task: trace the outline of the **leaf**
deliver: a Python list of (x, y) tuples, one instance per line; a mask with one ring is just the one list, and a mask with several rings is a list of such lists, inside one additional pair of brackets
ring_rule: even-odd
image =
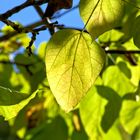
[(130, 82), (135, 86), (138, 87), (139, 86), (140, 74), (140, 64), (139, 63), (136, 65), (135, 66), (124, 60), (123, 58), (119, 57), (116, 59), (117, 64), (120, 69), (122, 73), (124, 73), (127, 78), (129, 78)]
[(11, 76), (13, 69), (12, 65), (8, 64), (4, 64), (1, 62), (5, 62), (9, 61), (9, 59), (8, 55), (0, 54), (0, 63), (1, 61), (0, 66), (0, 86), (6, 86), (10, 88), (11, 88), (11, 84), (9, 78), (10, 80)]
[(134, 101), (127, 100), (123, 102), (122, 110), (121, 111), (120, 116), (120, 120), (122, 124), (126, 131), (130, 134), (132, 134), (136, 128), (140, 125), (140, 118), (139, 120), (140, 112), (140, 101), (138, 101), (138, 102)]
[(0, 115), (1, 115), (6, 119), (4, 120), (8, 120), (16, 116), (20, 110), (24, 108), (24, 106), (26, 106), (29, 102), (30, 100), (34, 98), (38, 91), (35, 92), (29, 96), (26, 95), (22, 93), (22, 94), (16, 91), (11, 91), (10, 89), (6, 88), (0, 86)]
[(121, 0), (81, 0), (80, 3), (80, 14), (86, 26), (86, 28), (90, 34), (91, 34), (94, 39), (103, 33), (115, 27), (119, 24), (119, 20), (120, 20), (123, 14), (123, 1)]
[[(104, 70), (103, 77), (104, 85), (109, 87), (113, 89), (117, 93), (121, 96), (123, 96), (127, 94), (133, 92), (131, 93), (135, 92), (136, 88), (131, 82), (120, 69), (116, 66), (111, 66), (107, 68), (105, 72)], [(117, 78), (117, 82), (116, 80)]]
[(121, 32), (117, 30), (112, 29), (112, 30), (106, 32), (99, 37), (99, 42), (103, 43), (114, 42), (120, 40), (124, 34)]
[(134, 43), (139, 49), (140, 47), (140, 16), (138, 16), (135, 20), (135, 22), (133, 26), (133, 37)]
[(103, 133), (101, 126), (101, 122), (105, 109), (104, 109), (107, 102), (106, 100), (99, 95), (98, 94), (97, 88), (96, 87), (92, 87), (86, 96), (82, 101), (80, 104), (80, 112), (81, 120), (85, 129), (85, 130), (90, 138), (92, 139), (90, 140), (103, 140), (104, 131)]
[(39, 45), (38, 50), (38, 57), (44, 60), (45, 59), (45, 55), (46, 51), (47, 42), (43, 42)]
[(68, 30), (63, 30), (58, 32), (53, 36), (49, 42), (47, 47), (46, 58), (46, 63), (47, 75), (50, 86), (51, 89), (57, 101), (64, 110), (68, 112), (69, 111), (73, 109), (80, 101), (82, 97), (86, 94), (90, 87), (91, 87), (98, 76), (102, 68), (104, 63), (105, 55), (104, 51), (95, 43), (87, 33), (80, 32), (75, 30), (70, 30), (66, 29)]
[(22, 75), (23, 75), (30, 85), (31, 89), (31, 92), (35, 92), (33, 91), (37, 90), (38, 86), (45, 78), (45, 68), (44, 70), (45, 64), (42, 59), (41, 59), (37, 56), (36, 55), (32, 55), (30, 58), (24, 54), (18, 54), (17, 56), (16, 54), (15, 61), (17, 63), (19, 63), (25, 65), (25, 67), (24, 67), (21, 65), (17, 65), (17, 67)]
[[(105, 105), (105, 110), (104, 114), (102, 118), (101, 124), (102, 128), (104, 131), (105, 132), (109, 131), (109, 130), (116, 120), (118, 118), (122, 103), (121, 97), (113, 90), (111, 88), (103, 86), (96, 86), (96, 88), (98, 92), (98, 94), (102, 96), (103, 98), (107, 99), (108, 102), (106, 106)], [(114, 101), (115, 98), (115, 103)]]
[(45, 122), (41, 125), (35, 128), (30, 131), (28, 131), (27, 136), (23, 139), (28, 140), (46, 140), (44, 139), (51, 140), (67, 140), (68, 138), (68, 128), (64, 120), (61, 116), (58, 116), (54, 118), (54, 119), (47, 122), (47, 121)]

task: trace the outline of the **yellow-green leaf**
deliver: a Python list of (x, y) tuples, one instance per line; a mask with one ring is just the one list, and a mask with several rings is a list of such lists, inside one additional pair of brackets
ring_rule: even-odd
[(139, 120), (140, 114), (140, 101), (137, 101), (127, 100), (123, 102), (122, 109), (120, 113), (120, 120), (125, 130), (130, 134), (132, 134), (136, 128), (138, 128), (140, 125), (140, 118)]
[(80, 101), (82, 97), (86, 94), (89, 89), (93, 84), (95, 80), (98, 76), (103, 66), (105, 58), (105, 54), (103, 50), (95, 43), (87, 33), (85, 33), (78, 31), (74, 30), (70, 30), (66, 29), (68, 30), (63, 30), (58, 32), (52, 37), (47, 46), (46, 59), (46, 63), (47, 75), (50, 86), (51, 89), (57, 101), (64, 110), (68, 112), (69, 111), (73, 109)]
[(80, 3), (80, 13), (83, 20), (86, 26), (86, 28), (93, 37), (94, 38), (98, 37), (100, 35), (106, 31), (111, 29), (118, 25), (123, 13), (123, 1), (121, 0), (81, 0)]
[(13, 91), (7, 88), (0, 86), (0, 115), (1, 115), (6, 119), (4, 120), (8, 120), (14, 117), (18, 114), (20, 110), (24, 108), (30, 101), (30, 100), (34, 98), (38, 91), (38, 90), (30, 95), (25, 95), (27, 94), (20, 93), (16, 91)]

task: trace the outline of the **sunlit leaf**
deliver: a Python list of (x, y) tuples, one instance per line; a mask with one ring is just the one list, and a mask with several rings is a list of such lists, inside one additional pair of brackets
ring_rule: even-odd
[(81, 0), (80, 3), (80, 13), (83, 20), (86, 26), (86, 28), (93, 37), (94, 38), (98, 37), (98, 36), (106, 31), (111, 29), (118, 25), (119, 25), (119, 20), (121, 19), (123, 12), (123, 1), (121, 0)]
[(121, 73), (121, 70), (116, 66), (111, 66), (107, 68), (105, 72), (104, 70), (103, 77), (104, 85), (109, 87), (113, 89), (117, 93), (121, 96), (123, 96), (127, 94), (128, 93), (135, 92), (136, 88), (131, 82), (129, 79), (129, 77), (128, 79), (122, 71)]
[[(105, 107), (105, 111), (104, 112), (101, 123), (102, 129), (105, 131), (103, 132), (108, 132), (108, 131), (117, 119), (118, 118), (122, 103), (121, 97), (113, 90), (111, 88), (103, 86), (96, 86), (97, 91), (99, 95), (100, 95), (108, 101), (108, 102)], [(115, 98), (115, 103), (114, 101)]]
[(86, 96), (82, 101), (80, 104), (80, 112), (81, 120), (85, 129), (85, 130), (90, 138), (92, 139), (90, 140), (103, 140), (103, 137), (104, 133), (101, 127), (101, 123), (104, 112), (105, 104), (106, 106), (107, 101), (104, 99), (99, 95), (98, 96), (98, 92), (96, 88), (97, 87), (92, 87)]
[(0, 115), (1, 115), (6, 119), (4, 120), (8, 120), (16, 116), (21, 109), (28, 104), (30, 100), (34, 98), (38, 91), (35, 92), (29, 96), (25, 94), (17, 92), (18, 91), (13, 91), (10, 89), (3, 87), (0, 86)]
[(139, 140), (140, 138), (140, 123), (138, 127), (137, 125), (137, 127), (133, 133), (132, 136), (132, 140)]
[(122, 111), (121, 109), (120, 118), (121, 122), (123, 126), (128, 133), (132, 134), (137, 127), (140, 126), (140, 118), (139, 120), (140, 114), (140, 101), (136, 102), (137, 101), (129, 101), (131, 100), (127, 101), (127, 100), (123, 102)]
[(105, 57), (104, 51), (95, 43), (87, 33), (79, 32), (81, 31), (71, 30), (63, 30), (58, 32), (52, 37), (47, 46), (46, 59), (46, 63), (47, 75), (50, 86), (51, 89), (57, 101), (61, 106), (64, 110), (69, 111), (73, 109), (80, 101), (82, 97), (86, 94), (90, 87), (91, 87), (98, 76), (103, 66)]
[(138, 87), (139, 86), (140, 74), (140, 64), (139, 63), (136, 65), (132, 65), (128, 62), (126, 60), (125, 62), (123, 58), (119, 57), (116, 59), (116, 60), (119, 67), (121, 71), (122, 72), (123, 72), (128, 79), (129, 79), (132, 84)]
[(38, 51), (38, 56), (44, 60), (45, 56), (47, 43), (46, 42), (42, 42), (39, 46)]
[(122, 140), (122, 137), (120, 132), (119, 127), (118, 121), (116, 121), (112, 127), (111, 127), (107, 133), (105, 133), (104, 138), (103, 140)]
[(105, 43), (109, 42), (113, 42), (117, 41), (122, 38), (123, 34), (122, 32), (115, 30), (111, 30), (107, 32), (106, 32), (99, 37), (99, 41)]

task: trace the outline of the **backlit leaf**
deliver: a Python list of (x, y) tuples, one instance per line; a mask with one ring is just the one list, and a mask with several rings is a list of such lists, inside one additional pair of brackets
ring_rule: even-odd
[(103, 137), (104, 133), (101, 127), (101, 123), (102, 119), (105, 109), (104, 109), (107, 102), (106, 100), (99, 95), (96, 87), (92, 87), (86, 96), (82, 101), (80, 104), (80, 114), (83, 125), (85, 129), (85, 130), (90, 138), (92, 140), (103, 140)]
[(16, 91), (11, 91), (10, 89), (3, 87), (0, 86), (0, 115), (1, 115), (6, 119), (4, 120), (8, 120), (16, 116), (21, 109), (28, 104), (30, 100), (34, 98), (38, 91), (35, 92), (29, 96), (22, 93), (20, 93)]
[(58, 32), (52, 37), (47, 46), (46, 59), (46, 63), (48, 82), (49, 80), (50, 87), (57, 101), (65, 111), (69, 111), (73, 109), (80, 101), (82, 97), (86, 94), (90, 87), (91, 87), (98, 76), (103, 66), (105, 58), (105, 54), (103, 50), (95, 43), (87, 33), (85, 33), (78, 31), (74, 30), (70, 30), (66, 29), (68, 30), (63, 30)]
[(98, 37), (98, 36), (106, 31), (107, 31), (119, 25), (119, 21), (121, 18), (123, 14), (123, 1), (121, 0), (81, 0), (80, 3), (80, 13), (83, 20), (86, 26), (86, 28), (89, 32), (94, 38)]
[(135, 92), (136, 88), (131, 82), (119, 68), (120, 67), (114, 66), (110, 66), (110, 68), (109, 66), (103, 74), (103, 77), (104, 85), (109, 87), (113, 89), (117, 93), (121, 96), (123, 96), (127, 94), (133, 92), (131, 93)]
[(129, 101), (131, 100), (127, 101), (127, 100), (123, 102), (122, 111), (121, 109), (120, 118), (121, 122), (123, 126), (128, 133), (132, 134), (136, 128), (140, 125), (140, 118), (139, 120), (140, 112), (140, 101), (136, 102), (137, 101)]

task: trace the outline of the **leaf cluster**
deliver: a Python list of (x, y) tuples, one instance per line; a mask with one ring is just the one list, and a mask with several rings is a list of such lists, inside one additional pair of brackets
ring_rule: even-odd
[[(79, 140), (136, 140), (140, 139), (140, 122), (139, 118), (140, 114), (140, 57), (139, 53), (140, 43), (140, 15), (139, 11), (140, 1), (138, 0), (133, 1), (129, 0), (80, 0), (78, 8), (85, 27), (81, 29), (71, 28), (56, 28), (59, 30), (53, 33), (49, 41), (41, 43), (37, 49), (35, 45), (31, 44), (33, 54), (29, 57), (25, 49), (30, 41), (30, 39), (24, 30), (1, 42), (0, 43), (0, 125), (0, 139), (11, 139), (38, 140), (43, 139), (56, 140)], [(5, 26), (0, 30), (3, 36), (7, 35), (15, 30), (13, 27)], [(55, 29), (53, 25), (50, 29)], [(21, 25), (17, 26), (24, 29)], [(51, 27), (49, 23), (47, 27)], [(60, 27), (58, 23), (56, 27)]]

